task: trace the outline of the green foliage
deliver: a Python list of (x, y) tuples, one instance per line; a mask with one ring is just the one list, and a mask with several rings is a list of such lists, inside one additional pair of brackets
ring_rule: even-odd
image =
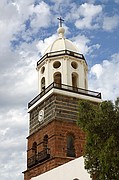
[(79, 105), (79, 115), (78, 124), (86, 134), (86, 142), (84, 154), (85, 162), (85, 167), (92, 176), (95, 175), (96, 179), (99, 180), (119, 180), (119, 99), (118, 97), (114, 104), (110, 101), (105, 101), (99, 104), (92, 103), (88, 101), (80, 100)]

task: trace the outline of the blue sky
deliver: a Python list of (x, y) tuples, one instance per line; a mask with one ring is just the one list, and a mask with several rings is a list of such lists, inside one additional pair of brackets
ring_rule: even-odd
[(84, 54), (89, 67), (89, 89), (102, 92), (103, 99), (114, 100), (119, 96), (119, 0), (64, 0), (47, 0), (43, 1), (39, 0), (1, 0), (0, 3), (0, 70), (1, 74), (0, 79), (0, 139), (1, 145), (0, 152), (1, 156), (0, 161), (0, 179), (5, 180), (11, 179), (14, 180), (22, 180), (23, 176), (21, 172), (26, 169), (26, 136), (28, 136), (28, 123), (27, 104), (38, 92), (38, 81), (37, 77), (36, 64), (49, 44), (51, 44), (57, 37), (58, 22), (57, 18), (61, 16), (65, 20), (63, 25), (65, 29), (65, 36), (76, 44), (80, 53)]

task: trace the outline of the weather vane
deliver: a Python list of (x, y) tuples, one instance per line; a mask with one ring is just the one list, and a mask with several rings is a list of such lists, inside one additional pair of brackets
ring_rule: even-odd
[(61, 18), (57, 18), (59, 21), (59, 26), (62, 27), (62, 24), (64, 20), (60, 17)]

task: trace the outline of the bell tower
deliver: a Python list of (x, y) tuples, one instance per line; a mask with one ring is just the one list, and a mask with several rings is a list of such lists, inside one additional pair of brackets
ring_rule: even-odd
[(83, 149), (85, 142), (85, 135), (82, 131), (77, 125), (76, 122), (78, 118), (78, 103), (79, 99), (84, 99), (92, 101), (96, 103), (101, 101), (101, 95), (100, 93), (88, 90), (88, 77), (87, 79), (88, 67), (86, 61), (83, 55), (84, 54), (80, 54), (76, 46), (69, 40), (64, 37), (65, 30), (62, 26), (63, 19), (59, 18), (60, 21), (58, 31), (58, 36), (56, 40), (47, 48), (44, 54), (41, 58), (37, 63), (38, 81), (38, 94), (33, 100), (28, 103), (29, 123), (29, 135), (27, 138), (28, 142), (27, 151), (27, 169), (24, 173), (24, 180), (29, 180), (33, 177), (37, 176), (56, 167), (83, 155)]

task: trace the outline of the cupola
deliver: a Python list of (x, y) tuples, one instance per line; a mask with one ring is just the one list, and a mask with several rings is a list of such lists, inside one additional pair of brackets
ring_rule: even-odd
[(65, 37), (65, 29), (62, 27), (61, 18), (60, 21), (59, 27), (57, 31), (58, 35), (57, 39), (46, 49), (43, 57), (37, 62), (38, 80), (38, 85), (39, 93), (40, 93), (46, 89), (49, 85), (53, 83), (57, 83), (57, 86), (65, 85), (70, 86), (72, 86), (72, 88), (79, 88), (88, 89), (88, 85), (87, 76), (88, 69), (86, 61), (83, 55), (84, 54), (79, 53), (79, 51), (75, 44), (66, 38)]
[(63, 27), (59, 27), (57, 31), (58, 35), (58, 37), (46, 50), (44, 54), (54, 52), (66, 50), (72, 51), (78, 53), (79, 53), (78, 48), (69, 40), (64, 37), (65, 29)]

